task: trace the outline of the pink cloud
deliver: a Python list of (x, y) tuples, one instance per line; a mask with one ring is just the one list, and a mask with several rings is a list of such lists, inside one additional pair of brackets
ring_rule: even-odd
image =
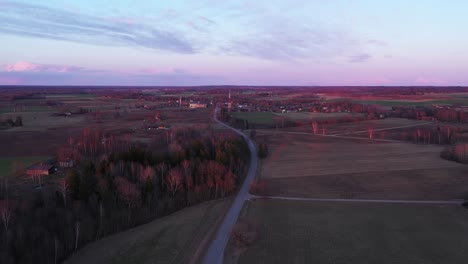
[(21, 81), (19, 79), (11, 77), (1, 77), (0, 75), (0, 85), (17, 85), (21, 83)]
[(185, 73), (185, 71), (181, 69), (169, 67), (170, 68), (149, 68), (141, 70), (142, 73), (154, 75), (167, 74), (176, 74)]
[(24, 61), (20, 61), (13, 64), (8, 64), (4, 65), (1, 69), (1, 71), (6, 72), (56, 72), (61, 73), (84, 70), (80, 67), (72, 66), (56, 65), (42, 64), (38, 64)]

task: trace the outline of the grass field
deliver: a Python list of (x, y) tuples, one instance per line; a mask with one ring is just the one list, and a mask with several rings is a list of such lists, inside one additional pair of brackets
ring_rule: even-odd
[(218, 221), (224, 214), (226, 208), (230, 203), (230, 199), (207, 202), (181, 210), (173, 214), (156, 220), (147, 224), (125, 231), (90, 244), (75, 254), (69, 259), (65, 263), (71, 264), (76, 263), (97, 263), (101, 264), (108, 263), (122, 264), (133, 263), (197, 263), (194, 258), (201, 258), (203, 254), (197, 251), (203, 243), (210, 240), (210, 231), (214, 229)]
[[(257, 231), (257, 238), (247, 250), (240, 255), (238, 263), (254, 264), (273, 263), (378, 263), (386, 264), (401, 263), (428, 264), (435, 263), (465, 263), (468, 255), (468, 210), (460, 206), (452, 205), (422, 205), (359, 203), (342, 203), (266, 200), (258, 200), (245, 204), (240, 221), (252, 224)], [(225, 263), (235, 263), (229, 252), (233, 252), (231, 240), (225, 259)]]
[(441, 159), (439, 155), (442, 147), (431, 145), (419, 145), (407, 143), (373, 143), (366, 141), (362, 141), (292, 134), (269, 134), (264, 136), (258, 135), (269, 143), (270, 153), (266, 160), (262, 163), (261, 174), (266, 181), (268, 195), (323, 198), (405, 199), (458, 199), (467, 198), (468, 190), (468, 167), (457, 163)]
[(275, 113), (276, 116), (280, 117), (284, 117), (293, 120), (306, 120), (308, 121), (313, 120), (317, 120), (331, 118), (336, 118), (346, 116), (362, 116), (362, 114), (354, 113), (339, 112), (333, 113), (323, 113), (303, 112), (292, 112), (288, 113)]
[(276, 114), (271, 112), (236, 112), (232, 113), (233, 117), (241, 119), (246, 120), (250, 123), (261, 124), (273, 124), (275, 121)]
[(48, 99), (53, 99), (57, 100), (64, 99), (83, 98), (95, 98), (98, 96), (95, 94), (55, 94), (53, 95), (46, 95), (45, 97)]
[[(45, 131), (50, 128), (62, 127), (66, 127), (75, 125), (85, 120), (84, 115), (78, 115), (72, 116), (68, 118), (57, 116), (53, 116), (51, 112), (24, 112), (15, 114), (21, 115), (23, 120), (23, 126), (19, 127), (14, 127), (4, 131), (6, 132), (23, 131)], [(10, 116), (10, 114), (1, 114), (2, 117)], [(16, 117), (13, 114), (12, 117)]]
[(358, 116), (361, 114), (343, 113), (323, 113), (301, 112), (280, 113), (266, 112), (234, 112), (231, 116), (244, 120), (248, 120), (249, 123), (260, 124), (273, 124), (280, 121), (281, 117), (287, 119), (294, 121), (307, 121), (324, 119), (329, 118), (334, 118), (351, 115)]
[(49, 157), (45, 156), (26, 156), (24, 157), (1, 157), (0, 160), (0, 178), (9, 175), (13, 174), (12, 173), (13, 164), (16, 162), (21, 165), (22, 169), (36, 162), (43, 161), (47, 159)]
[(14, 112), (14, 106), (0, 106), (0, 113), (9, 114), (14, 117), (20, 115), (25, 112), (44, 112), (51, 111), (51, 107), (46, 105), (32, 105), (28, 106), (22, 107), (17, 107), (17, 112)]
[[(375, 129), (382, 129), (398, 127), (403, 126), (422, 126), (426, 125), (433, 126), (437, 127), (438, 123), (419, 120), (406, 119), (400, 118), (387, 118), (383, 119), (369, 120), (357, 122), (348, 122), (332, 124), (328, 124), (322, 125), (326, 130), (326, 134), (333, 134), (354, 133), (360, 131), (367, 131), (367, 129), (371, 127)], [(293, 127), (282, 129), (280, 131), (291, 132), (305, 132), (312, 133), (312, 126), (301, 126), (299, 127)], [(319, 126), (321, 130), (322, 126)], [(358, 136), (357, 134), (352, 136)]]
[(424, 100), (417, 101), (411, 100), (350, 100), (353, 102), (364, 104), (371, 104), (385, 106), (429, 106), (433, 104), (437, 104), (458, 105), (468, 105), (468, 99), (466, 98), (450, 98), (446, 99)]

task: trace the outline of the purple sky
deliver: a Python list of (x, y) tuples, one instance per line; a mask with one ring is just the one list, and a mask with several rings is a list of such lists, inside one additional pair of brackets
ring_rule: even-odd
[(214, 85), (219, 84), (250, 85), (468, 85), (468, 34), (466, 34), (468, 1), (456, 0), (448, 2), (431, 0), (395, 1), (324, 0), (308, 1), (253, 0), (145, 1), (97, 1), (93, 0), (71, 1), (48, 0), (42, 1), (0, 1), (0, 39), (2, 46), (0, 53), (0, 85), (21, 84), (50, 85)]

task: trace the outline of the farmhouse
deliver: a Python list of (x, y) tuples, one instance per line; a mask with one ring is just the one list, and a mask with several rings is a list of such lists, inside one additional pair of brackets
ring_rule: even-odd
[(191, 109), (203, 108), (207, 108), (207, 104), (199, 103), (190, 103), (189, 106)]
[(26, 168), (26, 174), (31, 176), (42, 175), (49, 175), (53, 173), (54, 171), (54, 166), (50, 164), (46, 163), (37, 163)]
[(74, 166), (74, 160), (72, 159), (63, 159), (65, 160), (60, 160), (58, 163), (61, 168), (70, 168)]

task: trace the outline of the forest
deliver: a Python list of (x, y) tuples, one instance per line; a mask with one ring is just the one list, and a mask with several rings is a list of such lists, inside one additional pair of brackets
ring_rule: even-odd
[(26, 194), (19, 197), (10, 197), (7, 184), (2, 190), (0, 200), (0, 215), (2, 224), (0, 245), (1, 263), (59, 263), (75, 251), (92, 241), (150, 221), (186, 207), (205, 201), (224, 197), (233, 193), (241, 181), (247, 167), (250, 153), (244, 140), (235, 134), (222, 130), (183, 128), (156, 134), (149, 145), (132, 141), (128, 136), (112, 136), (96, 130), (84, 129), (79, 137), (71, 138), (58, 151), (58, 159), (72, 159), (79, 161), (80, 165), (66, 171), (66, 176), (57, 181), (55, 188), (41, 188), (30, 194)]

